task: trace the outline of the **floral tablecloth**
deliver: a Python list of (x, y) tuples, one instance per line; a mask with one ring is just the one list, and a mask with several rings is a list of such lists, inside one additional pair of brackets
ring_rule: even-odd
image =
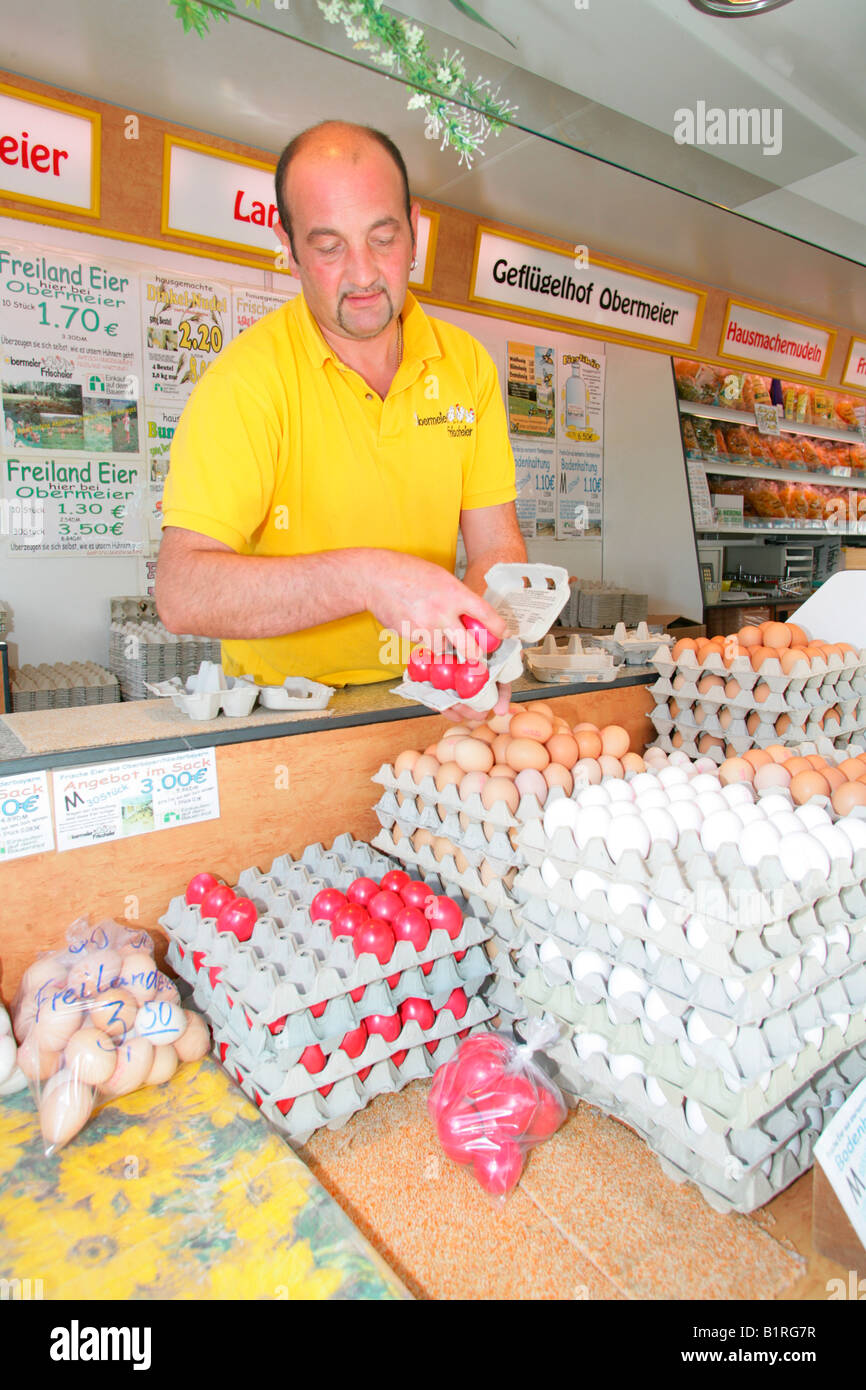
[(103, 1107), (72, 1142), (52, 1158), (45, 1158), (34, 1105), (27, 1091), (0, 1101), (0, 1279), (30, 1281), (31, 1296), (70, 1300), (215, 1299), (406, 1299), (410, 1294), (301, 1161), (211, 1058), (181, 1068), (167, 1085), (146, 1088)]

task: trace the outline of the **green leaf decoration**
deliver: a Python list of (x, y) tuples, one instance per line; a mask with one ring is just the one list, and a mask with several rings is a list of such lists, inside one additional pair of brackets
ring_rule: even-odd
[(460, 12), (470, 19), (495, 33), (513, 48), (516, 49), (516, 45), (490, 23), (471, 6), (464, 0), (449, 0), (449, 2)]

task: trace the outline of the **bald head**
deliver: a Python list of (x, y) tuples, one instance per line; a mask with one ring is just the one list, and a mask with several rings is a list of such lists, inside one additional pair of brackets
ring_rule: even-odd
[(297, 257), (291, 211), (290, 175), (293, 165), (315, 165), (324, 171), (330, 166), (335, 169), (339, 165), (359, 165), (373, 151), (384, 152), (394, 165), (401, 184), (402, 200), (407, 220), (411, 219), (411, 199), (405, 162), (399, 150), (386, 134), (374, 128), (336, 120), (322, 122), (300, 133), (283, 149), (275, 174), (276, 200), (281, 224), (288, 236), (293, 256)]

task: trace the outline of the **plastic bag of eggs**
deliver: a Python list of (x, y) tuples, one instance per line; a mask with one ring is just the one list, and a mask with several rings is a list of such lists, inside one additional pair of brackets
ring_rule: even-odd
[(183, 1008), (175, 984), (157, 969), (149, 934), (107, 920), (92, 926), (87, 919), (79, 919), (67, 931), (67, 949), (39, 957), (25, 972), (13, 1007), (13, 1024), (18, 1043), (18, 1063), (37, 1102), (46, 1155), (64, 1146), (80, 1131), (96, 1107), (144, 1086), (168, 1081), (181, 1062), (198, 1060), (208, 1053), (210, 1042), (207, 1026), (199, 1015)]

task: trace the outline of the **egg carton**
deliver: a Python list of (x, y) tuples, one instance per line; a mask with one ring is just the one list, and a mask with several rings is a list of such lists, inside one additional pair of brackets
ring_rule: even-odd
[[(236, 1066), (230, 1074), (271, 1123), (295, 1146), (302, 1146), (319, 1129), (339, 1130), (358, 1112), (379, 1095), (396, 1093), (414, 1080), (429, 1080), (438, 1068), (453, 1057), (459, 1045), (460, 1033), (442, 1039), (433, 1055), (423, 1046), (412, 1047), (399, 1065), (390, 1058), (376, 1063), (363, 1079), (355, 1073), (334, 1084), (327, 1097), (316, 1091), (308, 1092), (296, 1099), (287, 1113), (281, 1111), (278, 1104), (283, 1098), (279, 1095), (265, 1096), (249, 1073), (244, 1073)], [(213, 1054), (224, 1066), (220, 1045), (216, 1043)], [(483, 1024), (477, 1031), (487, 1031)]]
[(437, 816), (437, 821), (419, 822), (427, 829), (442, 821), (435, 808), (442, 806), (449, 813), (463, 813), (468, 819), (484, 823), (505, 831), (516, 828), (530, 820), (540, 818), (544, 809), (533, 795), (523, 795), (513, 815), (504, 802), (498, 802), (488, 809), (483, 804), (480, 794), (476, 793), (463, 799), (454, 783), (439, 791), (433, 777), (429, 775), (418, 784), (406, 769), (396, 778), (392, 766), (384, 763), (370, 780), (383, 786), (388, 793), (394, 794), (394, 802), (387, 805), (396, 805), (399, 812), (404, 813), (407, 802), (400, 806), (395, 799), (398, 791), (407, 797), (419, 801)]
[(616, 679), (619, 669), (612, 656), (593, 642), (587, 643), (576, 635), (570, 636), (564, 644), (558, 644), (553, 635), (547, 635), (539, 646), (524, 649), (524, 658), (532, 674), (539, 680), (545, 683), (553, 682), (564, 683), (579, 679), (597, 681), (610, 681)]
[(650, 661), (661, 650), (669, 650), (673, 647), (675, 639), (668, 634), (651, 634), (645, 621), (640, 621), (635, 629), (627, 630), (626, 623), (621, 621), (616, 624), (612, 637), (598, 637), (599, 643), (614, 656), (621, 656), (627, 665), (644, 664)]
[(844, 1038), (862, 1022), (866, 997), (866, 969), (861, 965), (851, 971), (852, 978), (832, 981), (804, 1008), (771, 1015), (759, 1025), (736, 1025), (693, 1007), (678, 1015), (677, 1004), (655, 991), (650, 992), (633, 970), (618, 965), (612, 973), (612, 988), (630, 976), (623, 985), (624, 995), (603, 994), (599, 1003), (582, 1002), (573, 983), (549, 983), (542, 968), (528, 969), (517, 989), (523, 999), (554, 1016), (571, 1031), (604, 1038), (612, 1055), (627, 1054), (639, 1056), (648, 1070), (659, 1077), (682, 1076), (682, 1069), (704, 1068), (719, 1075), (725, 1086), (737, 1092), (763, 1084), (761, 1080), (786, 1064), (795, 1073), (809, 1048), (821, 1049), (827, 1033), (836, 1028)]
[[(715, 1210), (749, 1212), (765, 1204), (810, 1167), (816, 1139), (866, 1072), (866, 1048), (854, 1049), (806, 1085), (780, 1110), (763, 1117), (760, 1128), (725, 1136), (726, 1155), (706, 1152), (705, 1137), (688, 1127), (683, 1112), (669, 1106), (654, 1107), (652, 1114), (646, 1096), (635, 1095), (634, 1077), (617, 1080), (609, 1072), (605, 1080), (589, 1075), (572, 1053), (556, 1057), (555, 1078), (567, 1101), (582, 1099), (623, 1121), (639, 1133), (659, 1159), (664, 1172), (676, 1181), (692, 1181)], [(761, 1134), (780, 1130), (784, 1138), (756, 1163), (749, 1156), (761, 1152)], [(790, 1116), (796, 1120), (798, 1126), (790, 1133)], [(788, 1117), (779, 1125), (779, 1116)]]
[(423, 874), (438, 873), (447, 884), (457, 888), (464, 894), (480, 900), (492, 911), (501, 908), (511, 909), (518, 905), (512, 896), (510, 889), (517, 871), (512, 869), (502, 879), (491, 875), (485, 884), (481, 871), (470, 866), (463, 872), (458, 869), (453, 856), (447, 854), (438, 863), (428, 845), (416, 851), (408, 836), (382, 829), (371, 843), (390, 855), (405, 866), (417, 867)]
[(245, 717), (250, 714), (258, 699), (258, 689), (248, 677), (223, 677), (225, 685), (215, 690), (195, 688), (196, 676), (189, 676), (185, 686), (177, 676), (159, 683), (145, 682), (145, 688), (157, 697), (168, 697), (180, 712), (195, 720), (208, 720), (216, 718), (221, 712), (230, 717)]
[(454, 690), (439, 690), (428, 681), (419, 682), (406, 678), (390, 691), (405, 699), (423, 704), (440, 713), (458, 704), (466, 705), (481, 714), (493, 710), (499, 698), (499, 684), (512, 684), (523, 675), (522, 647), (519, 639), (511, 637), (503, 640), (495, 652), (488, 659), (488, 678), (484, 685), (473, 697), (461, 699)]
[[(308, 1008), (298, 1009), (266, 1025), (255, 1019), (218, 972), (199, 962), (199, 969), (184, 969), (181, 961), (178, 973), (192, 985), (197, 1004), (234, 1044), (243, 1045), (254, 1057), (278, 1060), (316, 1043), (326, 1052), (334, 1046), (365, 1017), (375, 1013), (392, 1016), (407, 998), (428, 998), (435, 1011), (443, 1007), (453, 990), (461, 987), (469, 998), (491, 975), (492, 967), (482, 946), (469, 947), (459, 962), (453, 954), (438, 958), (427, 975), (418, 967), (403, 971), (399, 975), (367, 985), (354, 1000), (349, 993), (334, 996), (321, 1007), (314, 1004), (315, 1014)], [(177, 968), (171, 944), (167, 958), (173, 968)]]

